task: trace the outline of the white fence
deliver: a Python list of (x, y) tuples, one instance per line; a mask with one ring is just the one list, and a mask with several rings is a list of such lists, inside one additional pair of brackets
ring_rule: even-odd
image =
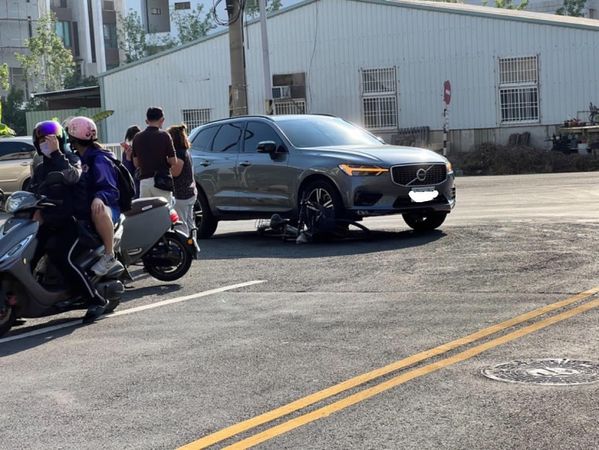
[(284, 101), (274, 101), (274, 109), (275, 115), (298, 114), (306, 114), (306, 101), (303, 99), (291, 99)]
[(109, 144), (102, 144), (103, 148), (109, 150), (114, 153), (119, 160), (122, 160), (122, 148), (119, 143), (111, 143)]

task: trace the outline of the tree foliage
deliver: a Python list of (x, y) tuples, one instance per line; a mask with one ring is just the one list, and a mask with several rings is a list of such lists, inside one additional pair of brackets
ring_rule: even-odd
[(175, 10), (173, 13), (173, 22), (177, 28), (178, 36), (178, 44), (182, 44), (196, 40), (205, 36), (213, 29), (216, 27), (211, 15), (203, 13), (203, 5), (199, 4), (196, 9), (189, 12), (185, 12), (181, 10)]
[(0, 104), (2, 110), (2, 114), (0, 114), (0, 120), (6, 123), (8, 127), (12, 128), (17, 135), (27, 135), (26, 124), (26, 111), (23, 103), (24, 93), (22, 90), (16, 89), (15, 86), (11, 87), (5, 100), (2, 100)]
[[(250, 17), (255, 17), (259, 15), (259, 0), (247, 0), (245, 4), (245, 8), (244, 10), (246, 15)], [(266, 12), (269, 13), (277, 11), (281, 8), (282, 4), (281, 0), (267, 0), (266, 8)]]
[[(528, 0), (521, 0), (520, 4), (516, 4), (513, 0), (495, 0), (495, 7), (504, 9), (519, 10), (525, 10), (528, 5)], [(488, 1), (484, 0), (482, 4), (484, 6), (488, 6)]]
[(148, 51), (147, 34), (145, 30), (140, 17), (136, 11), (130, 10), (125, 16), (119, 14), (119, 25), (118, 29), (119, 41), (119, 48), (124, 52), (127, 64), (140, 59), (147, 55)]
[(9, 88), (9, 70), (8, 66), (5, 62), (4, 64), (0, 64), (0, 88), (4, 90), (8, 90)]
[(56, 32), (54, 14), (50, 13), (41, 17), (38, 22), (33, 36), (25, 41), (25, 47), (29, 50), (28, 54), (22, 54), (16, 53), (15, 56), (21, 65), (26, 79), (32, 86), (35, 92), (40, 88), (46, 91), (51, 91), (63, 89), (65, 84), (65, 80), (73, 74), (75, 65), (71, 51), (65, 48), (62, 41)]
[(173, 11), (173, 21), (177, 29), (177, 37), (173, 38), (169, 35), (158, 36), (153, 34), (147, 33), (139, 15), (136, 11), (131, 10), (125, 16), (119, 15), (119, 47), (125, 54), (127, 64), (142, 58), (205, 36), (216, 26), (210, 16), (203, 13), (203, 5), (199, 5), (193, 12)]
[(560, 15), (578, 17), (582, 17), (584, 8), (586, 4), (586, 0), (564, 0), (563, 6), (559, 8), (556, 12), (556, 14)]

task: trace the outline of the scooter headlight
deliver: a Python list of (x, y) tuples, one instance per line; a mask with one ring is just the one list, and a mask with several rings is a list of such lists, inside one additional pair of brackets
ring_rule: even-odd
[(23, 191), (17, 191), (9, 196), (6, 202), (5, 208), (7, 213), (13, 214), (17, 211), (26, 207), (31, 207), (36, 200), (35, 195), (29, 192)]
[(22, 249), (26, 247), (33, 238), (35, 234), (31, 234), (9, 249), (5, 254), (0, 257), (0, 263), (3, 262), (8, 259), (13, 257), (19, 253)]

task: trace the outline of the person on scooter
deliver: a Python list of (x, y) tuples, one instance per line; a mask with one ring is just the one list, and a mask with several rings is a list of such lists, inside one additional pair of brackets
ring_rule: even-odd
[[(74, 206), (82, 192), (79, 183), (82, 170), (78, 156), (65, 150), (66, 134), (61, 125), (55, 121), (44, 121), (37, 124), (32, 133), (33, 143), (39, 155), (42, 155), (42, 161), (35, 167), (28, 190), (36, 194), (45, 196), (57, 202), (56, 206), (37, 211), (34, 217), (40, 222), (38, 237), (40, 250), (34, 259), (38, 260), (46, 253), (49, 260), (65, 277), (65, 281), (75, 288), (89, 303), (89, 308), (84, 319), (85, 322), (92, 322), (104, 312), (107, 302), (93, 288), (86, 276), (71, 262), (69, 257), (75, 244), (77, 236), (77, 229), (74, 217)], [(48, 175), (54, 171), (62, 174), (61, 183), (48, 183)]]
[(116, 168), (113, 163), (114, 155), (107, 150), (103, 149), (97, 141), (97, 128), (95, 123), (89, 118), (82, 116), (72, 117), (69, 122), (67, 131), (71, 148), (78, 153), (81, 158), (83, 170), (81, 181), (85, 188), (87, 195), (86, 202), (82, 205), (77, 205), (77, 216), (81, 219), (89, 219), (91, 211), (91, 220), (104, 245), (105, 254), (101, 258), (92, 268), (93, 272), (100, 276), (107, 274), (110, 270), (119, 264), (114, 255), (114, 224), (120, 219), (120, 211), (118, 202), (119, 194)]

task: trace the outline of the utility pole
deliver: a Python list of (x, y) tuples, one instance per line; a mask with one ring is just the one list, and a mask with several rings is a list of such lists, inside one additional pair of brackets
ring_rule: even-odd
[(272, 89), (272, 84), (269, 57), (269, 50), (267, 30), (266, 11), (266, 0), (258, 0), (259, 2), (260, 19), (261, 29), (262, 48), (263, 66), (264, 85), (265, 93), (265, 111), (267, 115), (272, 115), (274, 112), (273, 108)]
[(248, 114), (245, 66), (245, 59), (243, 41), (243, 19), (243, 12), (241, 9), (240, 0), (226, 0), (226, 8), (229, 19), (229, 42), (230, 54), (231, 76), (231, 85), (229, 95), (229, 108), (231, 117)]

